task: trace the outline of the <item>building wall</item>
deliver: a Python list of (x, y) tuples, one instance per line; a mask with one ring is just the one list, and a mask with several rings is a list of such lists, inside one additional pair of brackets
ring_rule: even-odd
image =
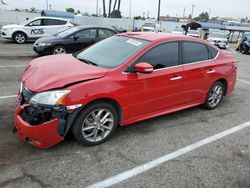
[[(140, 28), (146, 21), (141, 20), (137, 20), (121, 18), (120, 19), (114, 18), (91, 17), (76, 16), (75, 17), (74, 22), (79, 24), (82, 25), (96, 25), (109, 27), (113, 26), (120, 27), (127, 29), (132, 29), (134, 25), (134, 28)], [(0, 25), (3, 25), (12, 23), (19, 24), (24, 22), (28, 19), (32, 19), (41, 15), (37, 13), (15, 12), (17, 11), (1, 10), (0, 8)], [(177, 27), (182, 27), (180, 26), (186, 23), (166, 22), (161, 22), (161, 28), (163, 31), (170, 32), (176, 28)]]

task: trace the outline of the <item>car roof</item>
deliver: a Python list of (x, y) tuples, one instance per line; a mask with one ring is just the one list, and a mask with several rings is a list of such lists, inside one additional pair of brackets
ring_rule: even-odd
[(51, 17), (43, 16), (39, 16), (41, 17), (37, 17), (32, 20), (39, 19), (54, 19), (58, 20), (69, 21), (69, 19), (62, 18), (56, 17)]
[(139, 39), (146, 40), (153, 42), (164, 40), (190, 40), (195, 41), (202, 42), (204, 43), (205, 41), (201, 39), (196, 38), (184, 35), (176, 34), (172, 33), (154, 32), (130, 32), (126, 33), (117, 34), (120, 36), (125, 36)]
[(109, 27), (100, 26), (92, 25), (87, 25), (81, 26), (83, 25), (79, 26), (75, 26), (76, 28), (81, 29), (95, 28), (105, 29), (109, 29), (110, 30), (115, 31), (115, 30)]

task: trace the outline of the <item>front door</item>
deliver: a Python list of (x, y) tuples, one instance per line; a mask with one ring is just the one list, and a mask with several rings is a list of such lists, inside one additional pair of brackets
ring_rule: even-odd
[(181, 74), (183, 70), (182, 65), (179, 64), (179, 42), (173, 42), (161, 44), (153, 48), (140, 57), (135, 63), (146, 62), (150, 64), (154, 67), (154, 71), (150, 74), (134, 73), (129, 73), (128, 77), (129, 79), (130, 90), (129, 99), (129, 104), (130, 118), (133, 118), (141, 116), (152, 113), (152, 114), (163, 111), (170, 110), (174, 108), (179, 105), (180, 99), (180, 94), (182, 91), (182, 86), (183, 84)]

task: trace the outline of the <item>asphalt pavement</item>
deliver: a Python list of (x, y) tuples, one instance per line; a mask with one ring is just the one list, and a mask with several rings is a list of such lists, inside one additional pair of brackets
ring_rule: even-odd
[[(196, 107), (145, 121), (124, 127), (120, 127), (109, 141), (99, 146), (89, 147), (79, 145), (73, 137), (69, 136), (61, 143), (49, 149), (38, 149), (26, 143), (21, 142), (16, 134), (12, 134), (13, 120), (13, 114), (15, 106), (15, 96), (20, 84), (20, 78), (28, 62), (36, 57), (32, 49), (32, 43), (21, 45), (0, 39), (0, 187), (84, 187), (96, 185), (104, 186), (103, 180), (112, 179), (110, 187), (148, 187), (152, 188), (159, 187), (222, 187), (245, 188), (250, 187), (250, 126), (241, 129), (187, 152), (179, 156), (175, 156), (166, 162), (157, 164), (154, 168), (148, 170), (144, 169), (151, 161), (170, 154), (175, 154), (181, 149), (193, 144), (227, 130), (234, 128), (246, 122), (250, 123), (250, 55), (243, 55), (235, 51), (232, 45), (232, 52), (239, 61), (238, 68), (238, 79), (235, 92), (224, 99), (220, 106), (216, 110), (208, 111), (200, 107)], [(128, 173), (123, 176), (123, 181), (117, 181), (118, 175), (136, 167), (143, 170), (139, 173), (130, 177)]]

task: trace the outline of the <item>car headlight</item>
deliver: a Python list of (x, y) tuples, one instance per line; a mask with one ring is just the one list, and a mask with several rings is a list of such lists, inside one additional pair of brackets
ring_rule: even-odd
[(50, 91), (39, 93), (35, 95), (30, 99), (29, 103), (32, 104), (36, 104), (53, 105), (58, 105), (63, 104), (63, 99), (72, 91), (68, 90), (53, 90), (55, 91)]
[(38, 46), (51, 46), (51, 43), (37, 43)]

